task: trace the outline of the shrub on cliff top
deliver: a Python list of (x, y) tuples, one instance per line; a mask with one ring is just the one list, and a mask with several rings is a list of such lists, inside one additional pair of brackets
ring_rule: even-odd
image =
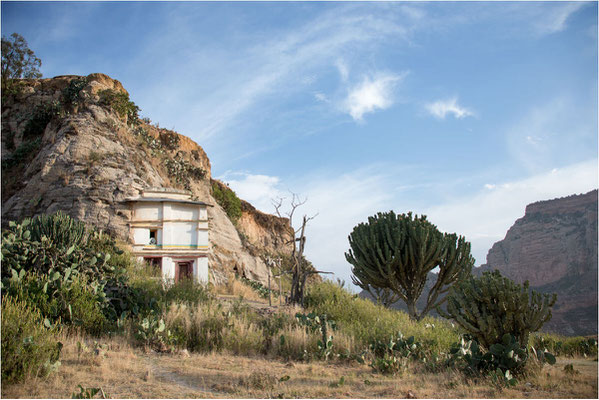
[(100, 98), (100, 104), (107, 105), (117, 112), (121, 118), (127, 118), (127, 123), (130, 125), (139, 125), (139, 118), (138, 113), (141, 109), (131, 101), (128, 94), (123, 92), (118, 92), (111, 89), (98, 91)]
[(237, 196), (234, 191), (223, 185), (216, 182), (212, 182), (212, 188), (213, 196), (217, 203), (223, 207), (227, 214), (230, 220), (234, 223), (238, 221), (242, 214), (241, 204), (241, 200)]

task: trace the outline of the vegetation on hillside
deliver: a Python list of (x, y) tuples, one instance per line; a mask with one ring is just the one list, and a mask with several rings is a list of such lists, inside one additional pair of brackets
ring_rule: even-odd
[(110, 89), (106, 89), (98, 92), (100, 104), (106, 105), (110, 107), (122, 118), (126, 118), (128, 125), (139, 125), (139, 118), (138, 113), (140, 109), (137, 105), (130, 100), (127, 92), (120, 92)]
[(223, 184), (213, 180), (212, 185), (212, 196), (217, 202), (225, 211), (230, 220), (235, 224), (236, 224), (242, 214), (241, 204), (241, 200), (237, 196), (234, 191), (229, 188)]
[[(339, 284), (323, 282), (310, 285), (305, 299), (306, 308), (284, 308), (269, 314), (258, 312), (241, 299), (223, 304), (210, 289), (188, 281), (173, 285), (164, 285), (160, 277), (144, 268), (138, 268), (126, 251), (120, 248), (113, 239), (59, 213), (14, 223), (2, 233), (2, 375), (6, 382), (20, 382), (31, 376), (43, 376), (60, 367), (61, 342), (78, 332), (97, 338), (118, 337), (135, 346), (163, 353), (188, 352), (211, 354), (219, 353), (251, 357), (255, 356), (304, 362), (320, 361), (340, 365), (368, 365), (373, 374), (392, 375), (412, 370), (436, 372), (452, 370), (474, 379), (481, 379), (500, 388), (511, 386), (522, 376), (533, 376), (543, 363), (555, 361), (548, 348), (597, 356), (597, 341), (560, 342), (553, 336), (532, 336), (530, 345), (521, 346), (513, 332), (503, 335), (500, 343), (484, 346), (476, 342), (473, 335), (445, 320), (427, 317), (417, 321), (402, 312), (387, 309), (350, 293)], [(96, 345), (98, 355), (107, 350), (101, 345)]]

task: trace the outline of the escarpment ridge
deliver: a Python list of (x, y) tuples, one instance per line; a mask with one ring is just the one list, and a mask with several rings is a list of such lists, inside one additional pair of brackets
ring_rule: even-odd
[(597, 334), (598, 262), (597, 222), (598, 214), (598, 191), (594, 190), (588, 193), (532, 203), (526, 207), (525, 215), (516, 221), (506, 234), (504, 239), (494, 244), (487, 254), (487, 263), (476, 269), (479, 274), (484, 271), (497, 269), (504, 275), (519, 283), (528, 280), (532, 289), (547, 293), (557, 293), (558, 299), (553, 309), (553, 318), (545, 325), (545, 330), (570, 335), (586, 335)]

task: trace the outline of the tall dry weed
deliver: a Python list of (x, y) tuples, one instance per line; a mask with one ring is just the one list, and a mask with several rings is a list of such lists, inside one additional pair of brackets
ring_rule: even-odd
[(227, 276), (227, 282), (223, 285), (219, 285), (214, 287), (214, 289), (217, 294), (233, 296), (238, 297), (242, 297), (247, 300), (262, 302), (266, 302), (266, 300), (259, 295), (256, 291), (236, 278), (232, 273)]

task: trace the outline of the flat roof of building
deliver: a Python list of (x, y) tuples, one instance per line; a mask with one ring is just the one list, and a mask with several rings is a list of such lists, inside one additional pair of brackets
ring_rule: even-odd
[(143, 193), (168, 193), (183, 194), (192, 195), (192, 192), (188, 190), (182, 189), (171, 188), (159, 187), (155, 187), (151, 188), (143, 189)]
[(156, 198), (141, 197), (137, 198), (125, 199), (124, 202), (167, 202), (180, 203), (200, 205), (209, 206), (214, 206), (212, 205), (201, 201), (187, 200), (182, 199), (160, 198)]

